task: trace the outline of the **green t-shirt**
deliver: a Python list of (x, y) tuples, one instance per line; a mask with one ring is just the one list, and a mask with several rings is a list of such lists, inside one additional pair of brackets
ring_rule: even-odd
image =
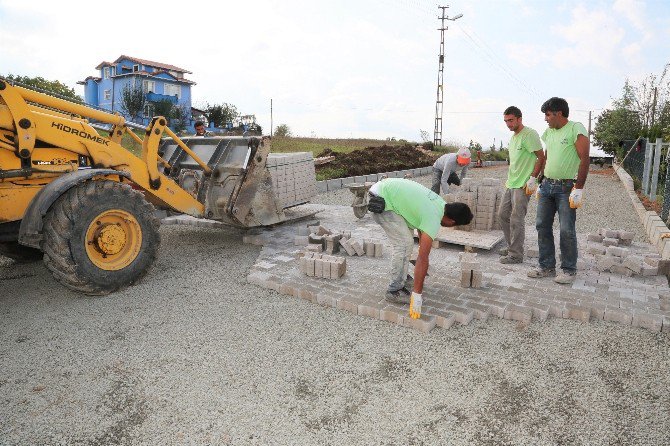
[(542, 135), (542, 139), (545, 143), (546, 149), (546, 163), (544, 169), (544, 174), (547, 178), (556, 179), (575, 179), (578, 173), (580, 161), (576, 148), (575, 143), (580, 134), (588, 138), (588, 134), (584, 126), (578, 122), (569, 121), (564, 126), (559, 129), (548, 128)]
[(537, 158), (534, 152), (542, 149), (540, 138), (538, 134), (534, 129), (525, 126), (519, 133), (512, 136), (508, 147), (509, 159), (510, 163), (506, 185), (507, 189), (524, 187), (533, 171)]
[(417, 229), (427, 234), (434, 240), (440, 228), (446, 202), (438, 195), (419, 183), (406, 179), (390, 178), (379, 182), (378, 194), (385, 199), (386, 205), (385, 210), (393, 211), (403, 217), (411, 229)]

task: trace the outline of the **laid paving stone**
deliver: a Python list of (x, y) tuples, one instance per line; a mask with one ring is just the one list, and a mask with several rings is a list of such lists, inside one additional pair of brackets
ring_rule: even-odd
[[(462, 246), (448, 244), (431, 252), (429, 274), (424, 284), (424, 302), (421, 319), (410, 320), (407, 305), (397, 305), (386, 302), (383, 297), (390, 279), (391, 253), (376, 258), (375, 245), (390, 247), (388, 239), (369, 214), (360, 219), (354, 217), (350, 206), (326, 206), (316, 223), (298, 222), (267, 229), (250, 230), (243, 233), (246, 242), (262, 245), (259, 257), (246, 278), (249, 283), (340, 311), (390, 322), (407, 328), (428, 332), (436, 327), (448, 329), (456, 325), (468, 325), (474, 318), (485, 322), (490, 316), (527, 323), (533, 320), (541, 322), (551, 317), (588, 321), (598, 319), (631, 325), (652, 331), (670, 331), (670, 292), (665, 275), (642, 275), (645, 268), (658, 270), (659, 257), (652, 245), (636, 242), (626, 247), (609, 247), (610, 254), (601, 254), (604, 247), (589, 253), (587, 235), (578, 233), (579, 252), (577, 280), (571, 285), (556, 285), (551, 278), (530, 279), (525, 274), (535, 261), (528, 261), (519, 265), (501, 265), (496, 251), (479, 250), (475, 256), (465, 252)], [(336, 257), (323, 252), (323, 248), (329, 241), (341, 247), (339, 259), (346, 260), (346, 272), (336, 280), (324, 280), (316, 275), (330, 279)], [(462, 263), (468, 267), (472, 286), (472, 271), (480, 271), (483, 279), (480, 288), (461, 288), (460, 283)], [(294, 245), (296, 237), (309, 237), (301, 227), (309, 228), (316, 249), (313, 253)], [(528, 227), (526, 233), (526, 251), (537, 244), (534, 228)], [(310, 275), (312, 264), (304, 260), (314, 258), (314, 275)], [(639, 265), (641, 274), (631, 271)]]

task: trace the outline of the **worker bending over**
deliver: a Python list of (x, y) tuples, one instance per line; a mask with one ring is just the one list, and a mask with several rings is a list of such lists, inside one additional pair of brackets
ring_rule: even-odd
[[(437, 194), (440, 194), (440, 187), (443, 194), (447, 194), (449, 189), (449, 184), (453, 184), (460, 185), (461, 180), (466, 176), (469, 164), (471, 160), (471, 154), (468, 149), (462, 148), (455, 153), (451, 153), (443, 155), (437, 159), (433, 166), (433, 174), (431, 190)], [(460, 170), (460, 174), (456, 173)]]
[[(463, 203), (447, 203), (438, 195), (419, 183), (406, 179), (393, 178), (377, 182), (371, 187), (369, 209), (373, 214), (373, 218), (386, 233), (392, 245), (391, 280), (385, 295), (386, 300), (396, 303), (410, 304), (410, 316), (414, 318), (419, 317), (422, 297), (423, 285), (427, 272), (432, 244), (441, 226), (448, 227), (469, 224), (473, 217), (470, 207)], [(414, 229), (418, 229), (419, 239), (419, 250), (414, 271), (414, 281), (408, 275), (409, 264), (414, 245)]]

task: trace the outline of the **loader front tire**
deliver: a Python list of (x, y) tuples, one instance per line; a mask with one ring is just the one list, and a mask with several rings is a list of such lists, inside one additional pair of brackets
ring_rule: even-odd
[(77, 185), (58, 198), (45, 217), (43, 247), (45, 264), (59, 282), (70, 289), (89, 295), (104, 295), (137, 282), (145, 275), (155, 260), (160, 242), (159, 222), (154, 215), (154, 207), (145, 200), (142, 194), (134, 190), (128, 185), (108, 180), (94, 180)]
[(43, 258), (43, 254), (40, 250), (22, 245), (17, 242), (0, 242), (0, 255), (7, 257), (18, 263), (29, 263), (38, 261)]

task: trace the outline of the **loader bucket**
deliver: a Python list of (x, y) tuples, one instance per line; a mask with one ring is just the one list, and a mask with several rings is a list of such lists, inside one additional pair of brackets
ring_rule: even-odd
[(247, 228), (273, 225), (289, 220), (301, 217), (300, 213), (292, 212), (288, 214), (284, 211), (285, 203), (280, 197), (270, 172), (267, 167), (268, 156), (270, 151), (270, 139), (234, 137), (196, 137), (183, 139), (190, 149), (212, 169), (211, 175), (205, 175), (199, 165), (170, 140), (165, 140), (158, 151), (171, 167), (163, 171), (205, 205), (205, 218), (216, 220), (232, 226)]

